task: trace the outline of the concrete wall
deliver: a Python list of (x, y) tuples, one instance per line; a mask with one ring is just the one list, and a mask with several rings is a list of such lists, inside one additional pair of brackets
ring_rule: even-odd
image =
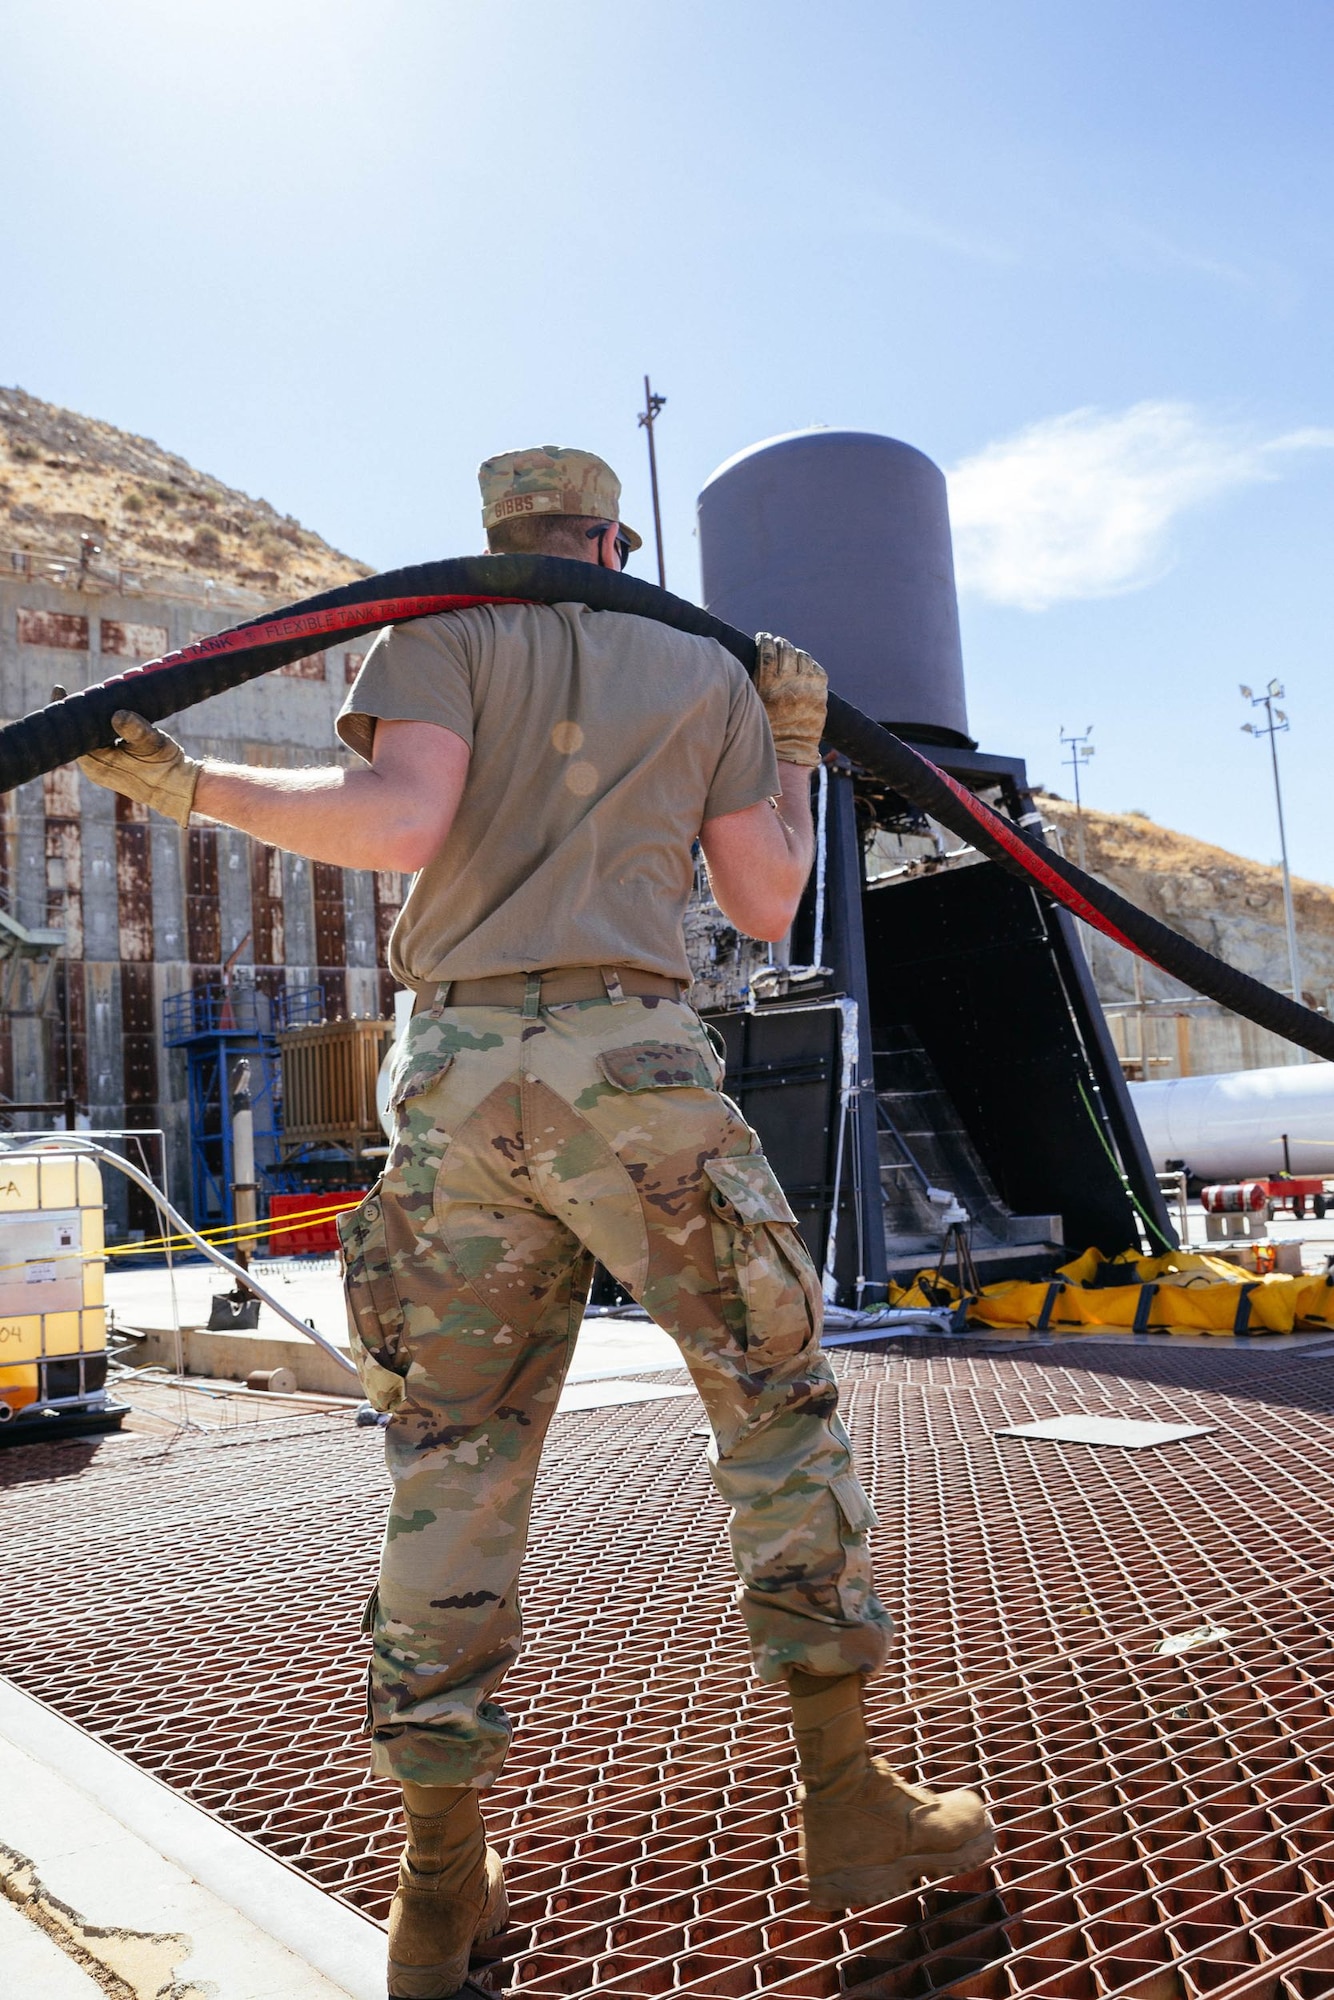
[[(72, 767), (29, 784), (0, 802), (0, 899), (25, 925), (65, 927), (69, 956), (41, 1010), (20, 1003), (0, 1024), (0, 1096), (15, 1100), (59, 1098), (71, 1089), (95, 1126), (163, 1127), (168, 1135), (173, 1195), (184, 1202), (188, 1188), (184, 1058), (162, 1044), (162, 1003), (168, 995), (219, 980), (222, 962), (240, 946), (237, 968), (269, 989), (323, 984), (329, 1018), (387, 1014), (391, 984), (383, 968), (385, 940), (405, 885), (400, 877), (321, 867), (264, 849), (241, 834), (202, 826), (185, 831), (85, 781)], [(252, 614), (257, 606), (121, 594), (0, 573), (0, 720), (11, 720), (47, 703), (57, 681), (72, 692)], [(365, 646), (356, 652), (340, 647), (191, 708), (168, 725), (191, 752), (237, 762), (284, 766), (346, 758), (333, 733), (333, 721)], [(110, 1220), (123, 1229), (144, 1221), (117, 1191)]]

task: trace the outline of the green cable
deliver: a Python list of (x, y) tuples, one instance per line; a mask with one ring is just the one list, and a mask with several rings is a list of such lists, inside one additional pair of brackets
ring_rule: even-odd
[(1095, 1110), (1085, 1090), (1083, 1080), (1077, 1077), (1077, 1090), (1102, 1147), (1113, 1167), (1134, 1210), (1148, 1233), (1158, 1239), (1166, 1251), (1170, 1252), (1177, 1248), (1163, 1234), (1160, 1228), (1146, 1212), (1135, 1194), (1122, 1165), (1109, 1144)]

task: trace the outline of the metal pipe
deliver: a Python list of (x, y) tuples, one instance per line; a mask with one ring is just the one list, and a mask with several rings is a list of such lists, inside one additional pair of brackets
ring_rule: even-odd
[[(118, 1155), (89, 1141), (80, 1133), (74, 1143), (52, 1140), (40, 1142), (45, 1150), (83, 1153), (97, 1158), (126, 1175), (148, 1195), (171, 1228), (188, 1238), (208, 1259), (246, 1287), (296, 1330), (319, 1347), (343, 1369), (359, 1380), (358, 1372), (351, 1359), (311, 1326), (301, 1320), (244, 1269), (219, 1251), (188, 1224), (147, 1176)], [(15, 1143), (4, 1145), (0, 1150), (14, 1152), (35, 1150), (31, 1139), (15, 1134)]]

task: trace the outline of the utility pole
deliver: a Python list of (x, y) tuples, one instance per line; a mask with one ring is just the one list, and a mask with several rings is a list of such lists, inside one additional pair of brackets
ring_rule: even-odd
[(638, 423), (647, 433), (659, 585), (665, 588), (665, 570), (655, 442), (655, 422), (667, 399), (664, 395), (652, 393), (648, 374), (644, 376), (645, 408), (638, 414)]
[(1069, 757), (1061, 760), (1072, 768), (1077, 821), (1078, 862), (1081, 869), (1086, 869), (1085, 831), (1082, 816), (1080, 773), (1083, 764), (1096, 753), (1088, 740), (1093, 732), (1093, 724), (1089, 726), (1082, 735), (1068, 734), (1062, 730), (1060, 734), (1060, 743), (1071, 746)]
[[(1061, 761), (1068, 762), (1072, 770), (1076, 810), (1078, 866), (1083, 870), (1087, 868), (1085, 831), (1082, 813), (1080, 773), (1083, 764), (1095, 753), (1088, 740), (1093, 730), (1093, 724), (1081, 735), (1067, 734), (1062, 728), (1059, 742), (1070, 745), (1070, 757)], [(1078, 926), (1080, 940), (1088, 966), (1092, 970), (1094, 963), (1094, 935), (1086, 926)]]
[(1240, 693), (1254, 707), (1263, 707), (1266, 714), (1266, 724), (1251, 722), (1241, 725), (1244, 731), (1257, 738), (1267, 735), (1269, 739), (1280, 842), (1283, 890), (1291, 995), (1300, 1004), (1302, 999), (1301, 976), (1276, 746), (1276, 734), (1289, 729), (1290, 724), (1285, 712), (1274, 707), (1275, 701), (1285, 699), (1283, 686), (1274, 678), (1262, 694), (1256, 696), (1248, 686), (1241, 686)]

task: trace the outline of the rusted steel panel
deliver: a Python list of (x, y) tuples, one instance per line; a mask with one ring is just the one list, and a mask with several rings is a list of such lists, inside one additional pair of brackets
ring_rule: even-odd
[(78, 773), (69, 766), (47, 774), (43, 780), (43, 795), (46, 814), (44, 839), (46, 867), (46, 922), (51, 926), (65, 929), (67, 955), (76, 960), (83, 957), (84, 941), (82, 914), (82, 831), (79, 813)]
[(267, 997), (272, 1006), (272, 1018), (276, 1021), (282, 1018), (281, 1007), (286, 985), (286, 975), (283, 967), (256, 965), (254, 973), (254, 982), (256, 990)]
[(77, 766), (64, 765), (46, 774), (42, 779), (44, 808), (48, 816), (79, 819), (81, 810), (80, 782)]
[(148, 825), (130, 821), (116, 826), (116, 862), (120, 958), (124, 961), (147, 963), (154, 958), (153, 909), (151, 855), (151, 832)]
[(312, 878), (318, 979), (324, 990), (326, 1018), (332, 1020), (346, 1018), (346, 920), (344, 870), (335, 865), (316, 862), (312, 866)]
[[(154, 1104), (157, 1098), (155, 1046), (156, 1017), (152, 966), (144, 963), (126, 963), (121, 966), (122, 1027), (126, 1042), (126, 1101), (138, 1104)], [(134, 1044), (135, 1079), (132, 1083), (130, 1069), (130, 1044)]]
[(250, 861), (253, 956), (256, 966), (281, 966), (285, 964), (285, 931), (283, 905), (282, 859), (279, 849), (252, 840), (249, 847)]
[(389, 939), (403, 902), (406, 878), (399, 871), (374, 871), (374, 888), (377, 960), (379, 967), (379, 1007), (382, 1018), (392, 1018), (394, 993), (398, 984), (387, 968)]
[(278, 670), (283, 676), (315, 681), (324, 681), (327, 676), (325, 652), (317, 652), (285, 664)]
[(153, 975), (151, 966), (140, 963), (122, 966), (122, 1029), (128, 1034), (152, 1036), (156, 1026)]
[(386, 962), (390, 935), (401, 909), (404, 895), (404, 877), (399, 871), (378, 871), (373, 872), (376, 927), (377, 958), (382, 965)]
[(141, 662), (160, 658), (168, 651), (169, 637), (166, 626), (105, 619), (100, 620), (100, 647), (103, 655), (130, 658)]
[[(154, 1001), (154, 937), (151, 846), (152, 834), (147, 806), (117, 795), (114, 804), (114, 862), (115, 868), (117, 977), (120, 1001), (120, 1103), (115, 1113), (126, 1126), (157, 1126), (159, 1118), (158, 1026)], [(157, 1225), (151, 1203), (136, 1189), (127, 1194), (127, 1227), (153, 1234)]]
[[(126, 962), (120, 966), (124, 1122), (127, 1127), (151, 1128), (160, 1124), (157, 1019), (153, 964)], [(132, 1186), (127, 1194), (127, 1227), (155, 1235), (158, 1224), (153, 1204), (141, 1190)], [(118, 829), (118, 833), (146, 833), (147, 829), (134, 827)]]
[(347, 977), (345, 970), (320, 966), (317, 973), (318, 981), (323, 991), (324, 1003), (324, 1018), (329, 1021), (338, 1021), (347, 1017), (347, 999), (346, 995)]
[(52, 927), (64, 927), (67, 953), (74, 959), (82, 958), (84, 948), (80, 881), (81, 871), (81, 829), (78, 820), (47, 819), (45, 835), (47, 893), (47, 923)]
[[(0, 803), (0, 908), (13, 909), (13, 860), (15, 793), (9, 793)], [(0, 1009), (0, 1096), (14, 1098), (12, 1034), (8, 1014)]]
[(218, 968), (221, 962), (221, 925), (219, 891), (217, 832), (211, 828), (193, 828), (188, 832), (186, 896), (188, 955), (192, 966)]
[(57, 976), (57, 1016), (51, 1027), (47, 1074), (60, 1094), (71, 1093), (81, 1105), (88, 1102), (87, 1073), (86, 1002), (83, 964), (63, 959)]
[(17, 614), (17, 636), (19, 644), (52, 649), (87, 652), (90, 644), (89, 619), (84, 615), (19, 607)]

